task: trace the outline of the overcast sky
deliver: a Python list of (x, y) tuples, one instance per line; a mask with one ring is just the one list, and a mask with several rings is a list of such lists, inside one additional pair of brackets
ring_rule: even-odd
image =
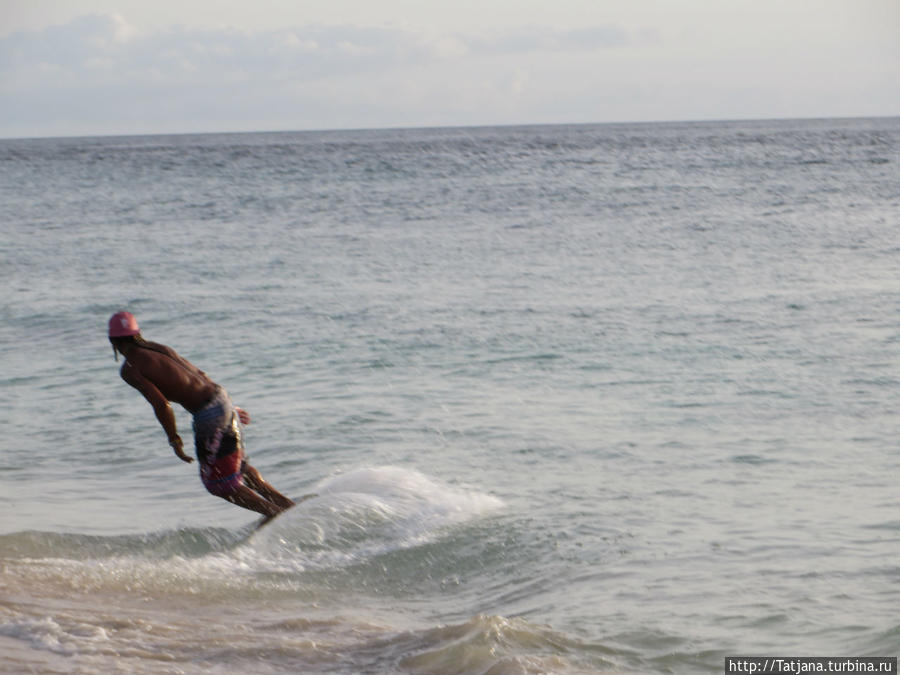
[(0, 137), (596, 122), (900, 115), (900, 0), (35, 0), (0, 0)]

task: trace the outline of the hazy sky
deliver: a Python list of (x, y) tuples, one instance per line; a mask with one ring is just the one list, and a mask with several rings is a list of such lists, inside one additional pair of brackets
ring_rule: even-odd
[(147, 133), (670, 120), (900, 115), (900, 0), (178, 0), (0, 0), (0, 137)]

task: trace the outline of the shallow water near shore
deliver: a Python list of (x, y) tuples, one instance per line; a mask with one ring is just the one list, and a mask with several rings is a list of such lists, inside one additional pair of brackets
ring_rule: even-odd
[[(273, 673), (721, 673), (726, 655), (896, 655), (900, 650), (898, 431), (900, 119), (888, 119), (488, 128), (0, 141), (0, 222), (4, 223), (0, 341), (0, 419), (6, 432), (0, 457), (0, 672)], [(318, 494), (256, 531), (257, 517), (205, 493), (195, 470), (174, 457), (149, 405), (120, 379), (105, 334), (108, 315), (122, 308), (135, 313), (147, 338), (169, 344), (212, 376), (254, 417), (245, 434), (250, 460), (287, 495)], [(177, 410), (182, 437), (189, 438), (190, 417)]]

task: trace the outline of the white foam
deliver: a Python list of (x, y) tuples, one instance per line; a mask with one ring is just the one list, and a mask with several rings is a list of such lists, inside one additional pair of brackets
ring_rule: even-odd
[[(417, 471), (394, 466), (355, 469), (348, 473), (326, 479), (320, 483), (316, 490), (319, 495), (369, 495), (411, 513), (417, 510), (430, 514), (439, 513), (449, 516), (456, 514), (461, 520), (501, 508), (504, 502), (493, 496), (443, 484)], [(451, 522), (457, 522), (456, 518), (450, 517)]]
[(66, 627), (51, 617), (42, 618), (19, 618), (0, 624), (0, 635), (23, 640), (31, 644), (34, 648), (67, 655), (101, 650), (109, 641), (109, 636), (103, 627), (74, 622)]
[(246, 553), (259, 556), (283, 569), (286, 565), (295, 569), (352, 564), (374, 556), (436, 541), (449, 527), (461, 524), (502, 508), (503, 502), (496, 497), (472, 490), (446, 485), (419, 472), (399, 467), (385, 466), (359, 469), (323, 480), (314, 490), (318, 497), (299, 504), (251, 537)]

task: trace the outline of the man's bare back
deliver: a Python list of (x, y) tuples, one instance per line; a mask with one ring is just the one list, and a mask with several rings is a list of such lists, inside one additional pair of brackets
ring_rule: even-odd
[(131, 349), (121, 370), (122, 378), (143, 393), (148, 384), (156, 388), (166, 400), (180, 404), (193, 414), (207, 403), (216, 390), (216, 385), (207, 375), (167, 346), (147, 341), (142, 347)]

